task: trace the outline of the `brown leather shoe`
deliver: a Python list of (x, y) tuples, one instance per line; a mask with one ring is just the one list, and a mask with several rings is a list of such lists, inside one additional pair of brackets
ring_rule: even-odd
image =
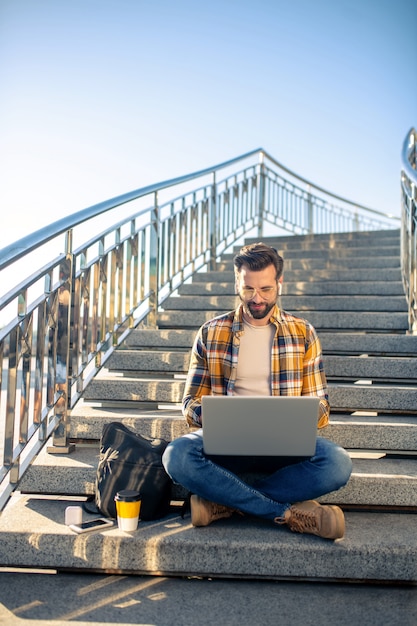
[(291, 531), (296, 532), (314, 534), (321, 537), (329, 539), (338, 539), (344, 537), (345, 527), (345, 523), (343, 511), (339, 507), (332, 505), (321, 505), (313, 500), (297, 503), (288, 508), (283, 517), (274, 519), (277, 524), (287, 524)]
[(190, 499), (191, 507), (191, 520), (193, 526), (198, 527), (206, 526), (215, 521), (222, 518), (228, 518), (233, 514), (234, 510), (231, 508), (215, 503), (206, 500), (197, 495), (193, 494)]

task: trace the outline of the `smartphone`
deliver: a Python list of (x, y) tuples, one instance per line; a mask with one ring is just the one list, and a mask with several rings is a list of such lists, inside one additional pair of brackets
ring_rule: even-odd
[(113, 526), (114, 522), (111, 520), (103, 518), (98, 518), (90, 520), (77, 524), (70, 524), (69, 527), (75, 532), (79, 534), (84, 533), (91, 531), (102, 529)]

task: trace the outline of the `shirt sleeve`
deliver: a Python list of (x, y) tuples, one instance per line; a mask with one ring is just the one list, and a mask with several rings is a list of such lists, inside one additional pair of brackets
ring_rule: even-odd
[(328, 394), (327, 382), (324, 370), (322, 358), (322, 351), (320, 341), (314, 328), (310, 325), (309, 330), (309, 334), (303, 367), (303, 395), (314, 395), (320, 397), (318, 428), (322, 428), (328, 425), (329, 421), (330, 408)]
[(183, 404), (183, 415), (190, 426), (202, 426), (201, 411), (201, 400), (202, 396), (211, 394), (211, 380), (207, 360), (207, 350), (203, 339), (204, 331), (204, 327), (202, 327), (197, 334), (192, 350), (190, 360), (190, 364), (184, 391)]

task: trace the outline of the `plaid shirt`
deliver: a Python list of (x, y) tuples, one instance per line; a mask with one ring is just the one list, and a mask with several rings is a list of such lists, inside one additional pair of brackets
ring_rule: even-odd
[[(320, 400), (319, 429), (328, 424), (330, 409), (328, 399), (327, 384), (322, 362), (321, 346), (315, 330), (309, 322), (293, 315), (275, 306), (271, 313), (270, 321), (276, 328), (271, 355), (271, 395), (308, 396), (318, 396)], [(201, 399), (203, 395), (233, 395), (238, 361), (240, 338), (244, 331), (242, 315), (242, 304), (236, 310), (217, 317), (203, 324), (196, 337), (192, 351), (189, 369), (183, 399), (183, 412), (188, 424), (201, 427)]]

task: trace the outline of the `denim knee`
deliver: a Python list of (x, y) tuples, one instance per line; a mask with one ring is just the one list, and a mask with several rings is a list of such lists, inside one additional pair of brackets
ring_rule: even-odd
[(351, 458), (348, 453), (344, 449), (340, 447), (339, 464), (338, 463), (339, 471), (339, 475), (341, 483), (341, 486), (344, 486), (348, 481), (351, 475), (353, 466)]
[(344, 448), (334, 443), (333, 446), (328, 449), (328, 460), (331, 465), (332, 469), (333, 490), (336, 490), (346, 485), (350, 477), (352, 470), (352, 461), (349, 455)]
[(162, 457), (162, 463), (166, 471), (174, 482), (181, 483), (182, 477), (190, 473), (189, 460), (189, 454), (191, 442), (186, 435), (177, 439), (176, 439), (170, 443), (165, 450)]
[(176, 456), (175, 451), (173, 448), (173, 442), (170, 442), (166, 448), (162, 456), (162, 463), (166, 471), (172, 479), (173, 477), (173, 470), (175, 470), (175, 458)]

